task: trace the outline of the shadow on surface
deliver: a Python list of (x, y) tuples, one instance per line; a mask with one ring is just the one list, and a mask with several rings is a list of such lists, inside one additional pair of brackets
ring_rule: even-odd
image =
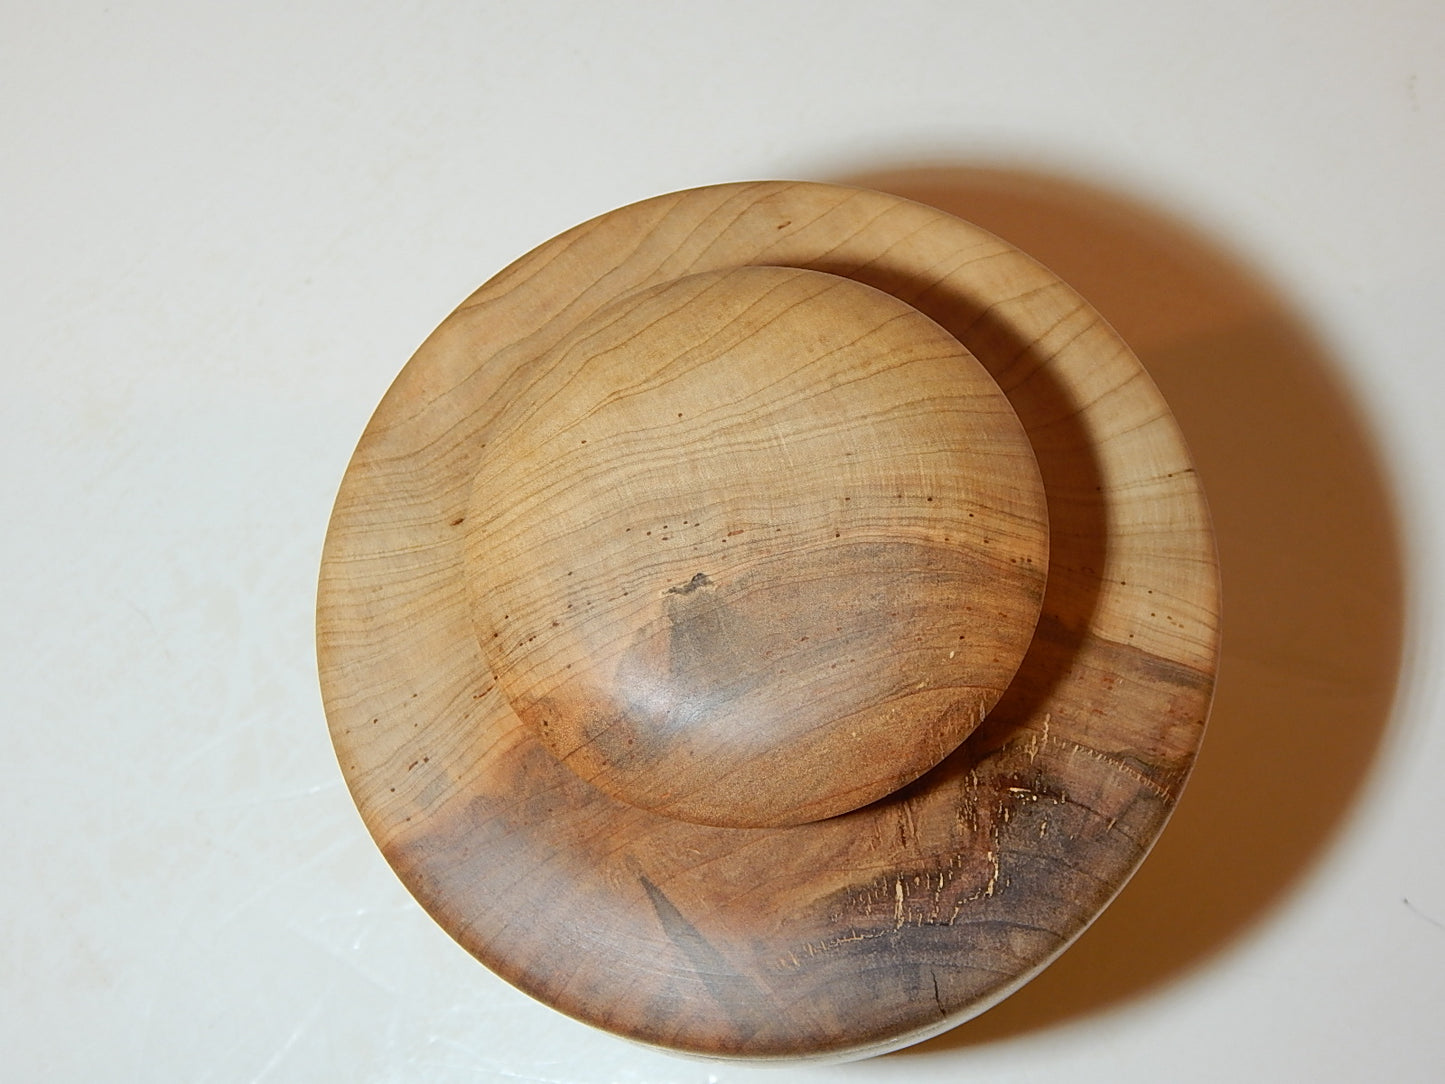
[(985, 227), (1039, 259), (1083, 294), (1134, 348), (1172, 406), (1195, 458), (1214, 516), (1224, 582), (1223, 656), (1209, 731), (1191, 782), (1158, 846), (1116, 901), (1066, 954), (1026, 987), (984, 1015), (911, 1051), (930, 1052), (1004, 1039), (1076, 1018), (1135, 997), (1209, 959), (1258, 922), (1308, 873), (1352, 808), (1387, 728), (1403, 647), (1403, 567), (1392, 498), (1368, 432), (1325, 353), (1268, 287), (1214, 244), (1156, 210), (1080, 183), (1024, 172), (958, 167), (857, 174), (839, 180), (915, 199)]

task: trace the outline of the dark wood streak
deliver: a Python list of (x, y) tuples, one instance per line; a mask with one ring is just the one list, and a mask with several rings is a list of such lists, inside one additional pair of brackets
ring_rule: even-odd
[(669, 941), (681, 951), (720, 1007), (738, 1019), (737, 1031), (740, 1043), (745, 1045), (756, 1028), (748, 1018), (769, 1001), (765, 993), (738, 972), (692, 923), (687, 920), (662, 890), (643, 874), (638, 874), (638, 880), (645, 892)]

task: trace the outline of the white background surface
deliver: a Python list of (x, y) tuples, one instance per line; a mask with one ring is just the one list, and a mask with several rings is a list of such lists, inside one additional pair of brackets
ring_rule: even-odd
[[(1445, 446), (1439, 408), (1445, 118), (1445, 17), (1436, 3), (791, 3), (665, 4), (335, 3), (22, 5), (11, 0), (0, 32), (0, 491), (4, 504), (0, 818), (8, 845), (0, 896), (0, 1076), (8, 1080), (816, 1081), (1438, 1079), (1445, 1068), (1445, 850), (1439, 830), (1445, 739), (1440, 673)], [(519, 995), (467, 957), (412, 902), (366, 837), (332, 757), (314, 676), (312, 609), (320, 548), (334, 490), (371, 408), (417, 343), (477, 283), (562, 228), (626, 202), (690, 185), (770, 176), (839, 180), (867, 175), (975, 218), (1054, 265), (1125, 331), (1175, 404), (1215, 506), (1227, 579), (1226, 656), (1210, 741), (1173, 826), (1116, 906), (1049, 972), (993, 1012), (910, 1053), (794, 1072), (677, 1060), (588, 1030)]]

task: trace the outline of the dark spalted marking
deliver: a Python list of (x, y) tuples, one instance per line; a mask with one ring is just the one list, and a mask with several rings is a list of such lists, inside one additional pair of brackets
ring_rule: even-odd
[[(1012, 676), (1006, 649), (1012, 633), (976, 606), (1005, 589), (987, 587), (998, 571), (987, 559), (939, 545), (862, 542), (837, 546), (825, 553), (780, 553), (725, 581), (699, 571), (686, 583), (663, 589), (655, 617), (636, 632), (610, 671), (580, 666), (542, 699), (513, 698), (514, 708), (576, 772), (609, 793), (670, 815), (709, 822), (708, 810), (724, 810), (735, 824), (785, 823), (836, 814), (881, 796), (937, 763), (972, 730)], [(1013, 582), (1011, 612), (1027, 613), (1038, 604), (1043, 584), (1025, 578)], [(762, 805), (780, 779), (789, 781), (775, 808)], [(830, 803), (826, 809), (802, 809), (803, 796)], [(847, 590), (840, 590), (839, 566), (848, 567)]]
[[(1039, 623), (1033, 643), (1012, 684), (967, 744), (979, 751), (1001, 747), (1016, 738), (1022, 725), (1036, 726), (1045, 713), (1058, 713), (1058, 705), (1067, 705), (1068, 718), (1059, 717), (1058, 735), (1067, 735), (1132, 767), (1144, 782), (1169, 792), (1176, 798), (1187, 776), (1205, 723), (1214, 676), (1135, 647), (1076, 632), (1047, 614)], [(1116, 688), (1129, 689), (1129, 713), (1118, 713)]]
[(746, 1017), (755, 1015), (758, 1008), (767, 1002), (766, 995), (737, 971), (693, 924), (686, 919), (662, 890), (645, 875), (638, 873), (638, 880), (646, 893), (669, 941), (683, 953), (693, 970), (720, 1006), (738, 1021), (740, 1035), (745, 1038), (756, 1028), (744, 1022)]
[[(468, 900), (462, 943), (523, 989), (576, 1016), (634, 1015), (633, 1037), (672, 1045), (705, 1034), (708, 1050), (762, 1056), (860, 1046), (963, 1017), (970, 1005), (986, 1004), (1077, 934), (1078, 915), (1101, 905), (1142, 856), (1169, 798), (1138, 784), (1127, 764), (1072, 748), (1077, 732), (1061, 717), (1048, 741), (1023, 728), (993, 749), (967, 742), (941, 772), (931, 773), (903, 795), (809, 829), (813, 843), (806, 858), (793, 852), (791, 829), (736, 831), (669, 821), (616, 803), (566, 771), (533, 739), (491, 765), (494, 778), (526, 779), (529, 785), (478, 795), (465, 807), (434, 815), (416, 836), (387, 850), (425, 905), (445, 913), (449, 901)], [(639, 950), (638, 933), (655, 922), (678, 954)], [(708, 899), (705, 910), (685, 916), (677, 899)], [(625, 851), (614, 850), (618, 836), (634, 841)], [(559, 896), (571, 901), (566, 909), (547, 906)], [(628, 882), (643, 891), (618, 892)]]

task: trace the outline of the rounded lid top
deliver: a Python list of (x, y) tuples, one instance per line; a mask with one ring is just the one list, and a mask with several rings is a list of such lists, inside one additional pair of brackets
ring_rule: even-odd
[(670, 817), (733, 828), (796, 824), (842, 813), (881, 798), (936, 765), (976, 727), (1006, 688), (1030, 643), (1044, 592), (1048, 539), (1045, 497), (1031, 446), (1008, 400), (967, 349), (930, 319), (891, 295), (830, 273), (783, 267), (743, 267), (688, 276), (620, 298), (582, 322), (532, 366), (531, 380), (490, 440), (466, 519), (467, 587), (478, 643), (510, 705), (566, 767), (617, 799)]

